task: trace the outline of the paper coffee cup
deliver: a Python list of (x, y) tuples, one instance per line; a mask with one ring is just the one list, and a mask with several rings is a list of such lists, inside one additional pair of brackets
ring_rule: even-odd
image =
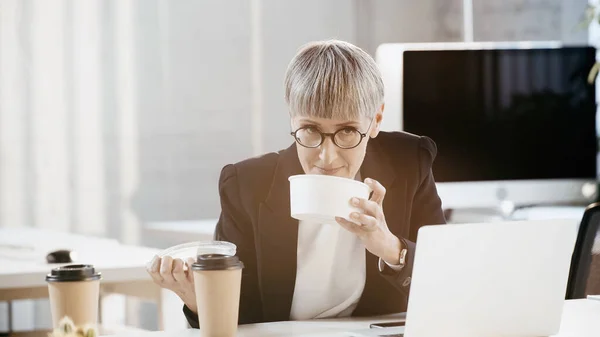
[(311, 175), (303, 174), (289, 177), (290, 187), (290, 195), (291, 217), (300, 220), (321, 223), (336, 224), (335, 217), (340, 217), (352, 221), (349, 216), (353, 212), (362, 212), (361, 209), (351, 206), (350, 202), (353, 197), (368, 199), (371, 191), (370, 187), (364, 183), (356, 180), (334, 176), (320, 175)]
[(243, 264), (237, 256), (230, 256), (218, 254), (204, 254), (198, 256), (196, 262), (191, 266), (193, 270), (200, 331), (202, 337), (236, 337), (238, 323), (241, 282)]
[(101, 273), (96, 271), (92, 265), (68, 265), (52, 269), (50, 274), (45, 277), (48, 283), (49, 297), (54, 328), (58, 328), (60, 320), (67, 316), (70, 317), (76, 326), (93, 325), (97, 324), (99, 301), (99, 289), (101, 277)]

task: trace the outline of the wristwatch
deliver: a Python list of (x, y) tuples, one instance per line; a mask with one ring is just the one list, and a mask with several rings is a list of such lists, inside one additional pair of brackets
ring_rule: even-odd
[(379, 258), (378, 268), (381, 273), (388, 274), (392, 274), (399, 271), (403, 269), (406, 263), (406, 256), (408, 252), (407, 246), (403, 239), (400, 240), (402, 247), (399, 258), (398, 264), (390, 264), (384, 261), (383, 259)]

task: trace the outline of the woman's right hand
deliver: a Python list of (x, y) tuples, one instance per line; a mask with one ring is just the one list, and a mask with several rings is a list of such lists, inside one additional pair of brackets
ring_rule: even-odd
[(156, 256), (147, 264), (147, 270), (155, 283), (161, 287), (172, 291), (177, 294), (191, 311), (197, 313), (197, 309), (193, 273), (190, 266), (194, 263), (193, 258), (188, 259), (185, 264), (181, 258), (174, 259), (170, 256), (166, 256), (162, 258)]

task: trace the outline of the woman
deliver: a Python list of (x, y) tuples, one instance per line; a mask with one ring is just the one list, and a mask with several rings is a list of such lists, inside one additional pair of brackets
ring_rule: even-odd
[[(289, 64), (285, 79), (285, 99), (289, 108), (291, 129), (295, 142), (287, 149), (223, 167), (219, 182), (222, 211), (216, 228), (215, 239), (236, 243), (238, 255), (245, 265), (242, 279), (239, 324), (274, 321), (381, 314), (406, 311), (417, 230), (424, 225), (445, 223), (431, 168), (436, 152), (435, 144), (430, 139), (401, 132), (379, 132), (384, 106), (384, 89), (380, 73), (373, 59), (365, 52), (352, 44), (340, 41), (323, 41), (305, 45)], [(351, 214), (360, 225), (338, 218), (338, 225), (301, 223), (290, 217), (289, 176), (303, 173), (332, 175), (362, 180), (374, 190), (369, 200), (352, 200), (365, 214)], [(155, 258), (149, 271), (158, 284), (177, 293), (185, 303), (184, 311), (191, 326), (198, 327), (192, 274), (184, 273), (183, 260), (161, 259)]]

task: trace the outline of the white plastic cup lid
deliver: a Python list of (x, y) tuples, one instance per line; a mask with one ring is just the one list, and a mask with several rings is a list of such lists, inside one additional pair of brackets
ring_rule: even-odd
[(224, 241), (199, 241), (197, 242), (191, 242), (169, 247), (158, 254), (159, 257), (171, 256), (174, 259), (179, 258), (185, 261), (187, 258), (195, 258), (199, 255), (206, 254), (219, 254), (233, 256), (236, 254), (236, 245), (232, 243)]

